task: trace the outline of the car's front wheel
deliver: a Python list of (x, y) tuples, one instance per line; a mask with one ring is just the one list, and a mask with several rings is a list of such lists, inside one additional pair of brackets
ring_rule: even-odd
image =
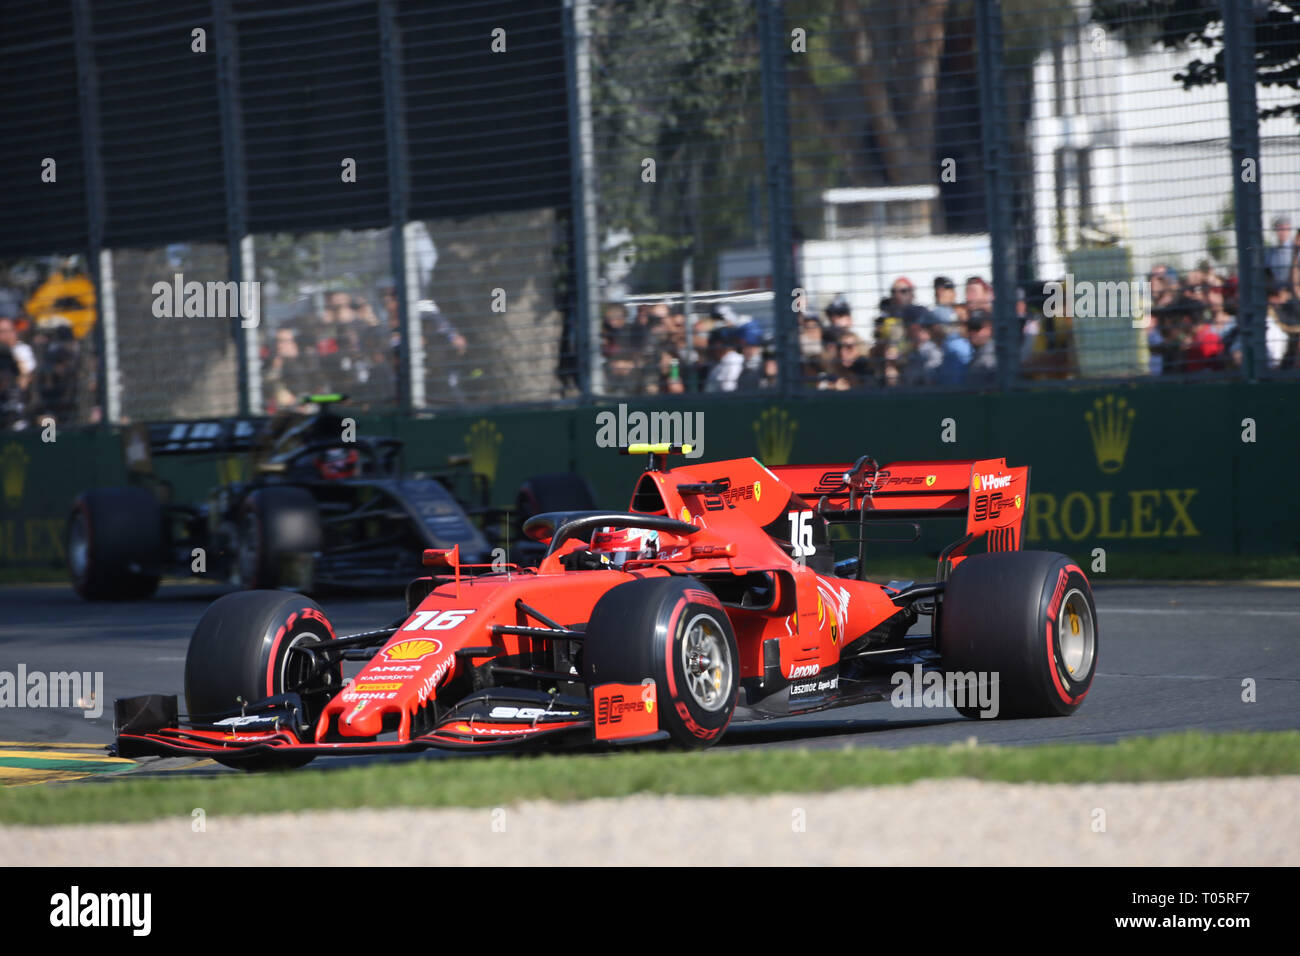
[[(201, 723), (263, 699), (287, 693), (298, 693), (304, 709), (298, 716), (298, 724), (313, 726), (326, 704), (342, 687), (341, 667), (337, 662), (327, 666), (311, 648), (312, 643), (334, 639), (334, 629), (317, 603), (299, 595), (277, 591), (252, 591), (227, 594), (211, 604), (193, 631), (186, 659), (185, 684), (187, 711), (192, 721)], [(274, 752), (216, 758), (220, 763), (246, 770), (278, 769), (304, 765), (312, 758)]]
[(695, 579), (676, 577), (633, 581), (612, 588), (597, 602), (586, 628), (583, 652), (584, 676), (589, 686), (604, 683), (641, 683), (646, 677), (655, 680), (659, 724), (677, 743), (694, 748), (707, 747), (721, 738), (734, 713), (739, 693), (738, 651), (730, 621), (716, 597)]
[(247, 496), (240, 505), (236, 527), (237, 545), (234, 572), (235, 582), (243, 587), (253, 589), (279, 587), (286, 583), (285, 565), (288, 560), (317, 550), (321, 547), (323, 535), (319, 511), (316, 501), (307, 490), (291, 486), (258, 488)]

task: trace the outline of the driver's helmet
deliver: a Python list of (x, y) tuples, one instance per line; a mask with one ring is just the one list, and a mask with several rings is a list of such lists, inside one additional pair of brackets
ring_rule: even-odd
[(358, 473), (359, 455), (357, 449), (329, 448), (315, 458), (315, 465), (321, 478), (328, 480), (336, 480), (356, 477)]
[(627, 560), (652, 559), (659, 555), (659, 533), (654, 530), (635, 528), (622, 528), (604, 527), (596, 530), (591, 539), (590, 552), (601, 556), (604, 562), (620, 568)]

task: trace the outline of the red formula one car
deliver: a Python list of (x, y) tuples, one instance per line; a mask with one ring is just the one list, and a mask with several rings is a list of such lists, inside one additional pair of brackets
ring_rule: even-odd
[[(1053, 716), (1073, 713), (1089, 690), (1097, 661), (1098, 623), (1089, 583), (1078, 566), (1061, 554), (1019, 551), (1030, 470), (1000, 460), (876, 463), (867, 455), (855, 463), (766, 467), (754, 459), (666, 467), (679, 446), (654, 445), (623, 450), (651, 456), (625, 511), (549, 513), (528, 520), (525, 533), (548, 547), (539, 567), (468, 574), (456, 550), (425, 552), (425, 562), (441, 572), (409, 584), (405, 614), (387, 628), (338, 637), (321, 608), (303, 595), (259, 590), (223, 596), (206, 610), (191, 639), (185, 671), (186, 720), (178, 720), (177, 697), (154, 695), (118, 700), (116, 751), (123, 756), (195, 754), (249, 769), (297, 766), (316, 756), (404, 750), (643, 740), (666, 734), (679, 744), (699, 748), (717, 742), (734, 720), (780, 717), (900, 696), (905, 684), (942, 685), (966, 716)], [(873, 521), (915, 522), (933, 516), (965, 517), (965, 534), (942, 551), (934, 583), (874, 583), (861, 575), (862, 543)], [(856, 527), (859, 556), (836, 562), (829, 532), (836, 522)], [(911, 633), (920, 615), (932, 619), (932, 634)], [(344, 680), (346, 662), (360, 662), (355, 678)]]

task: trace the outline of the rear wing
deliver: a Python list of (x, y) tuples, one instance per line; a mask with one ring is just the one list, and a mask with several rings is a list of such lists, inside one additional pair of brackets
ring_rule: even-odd
[(272, 419), (264, 417), (229, 418), (196, 421), (140, 423), (129, 427), (123, 437), (126, 461), (129, 471), (146, 474), (152, 470), (152, 457), (160, 455), (212, 454), (229, 455), (254, 451), (263, 445), (272, 431)]
[(1007, 466), (1004, 458), (960, 461), (906, 461), (889, 463), (863, 475), (861, 481), (848, 480), (855, 464), (771, 466), (770, 471), (802, 497), (815, 505), (818, 513), (830, 520), (913, 519), (966, 516), (966, 538), (989, 535), (989, 551), (1018, 550), (1027, 507), (1030, 468)]

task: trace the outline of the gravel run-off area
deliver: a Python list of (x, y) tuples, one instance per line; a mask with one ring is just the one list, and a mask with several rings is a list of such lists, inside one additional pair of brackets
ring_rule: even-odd
[(201, 829), (194, 814), (145, 823), (0, 828), (0, 859), (11, 865), (441, 865), (662, 865), (666, 864), (963, 865), (1300, 865), (1300, 776), (1125, 784), (1006, 784), (959, 780), (813, 794), (716, 797), (639, 796), (564, 804), (534, 801), (499, 808), (358, 810), (224, 817), (216, 807), (203, 808)]

